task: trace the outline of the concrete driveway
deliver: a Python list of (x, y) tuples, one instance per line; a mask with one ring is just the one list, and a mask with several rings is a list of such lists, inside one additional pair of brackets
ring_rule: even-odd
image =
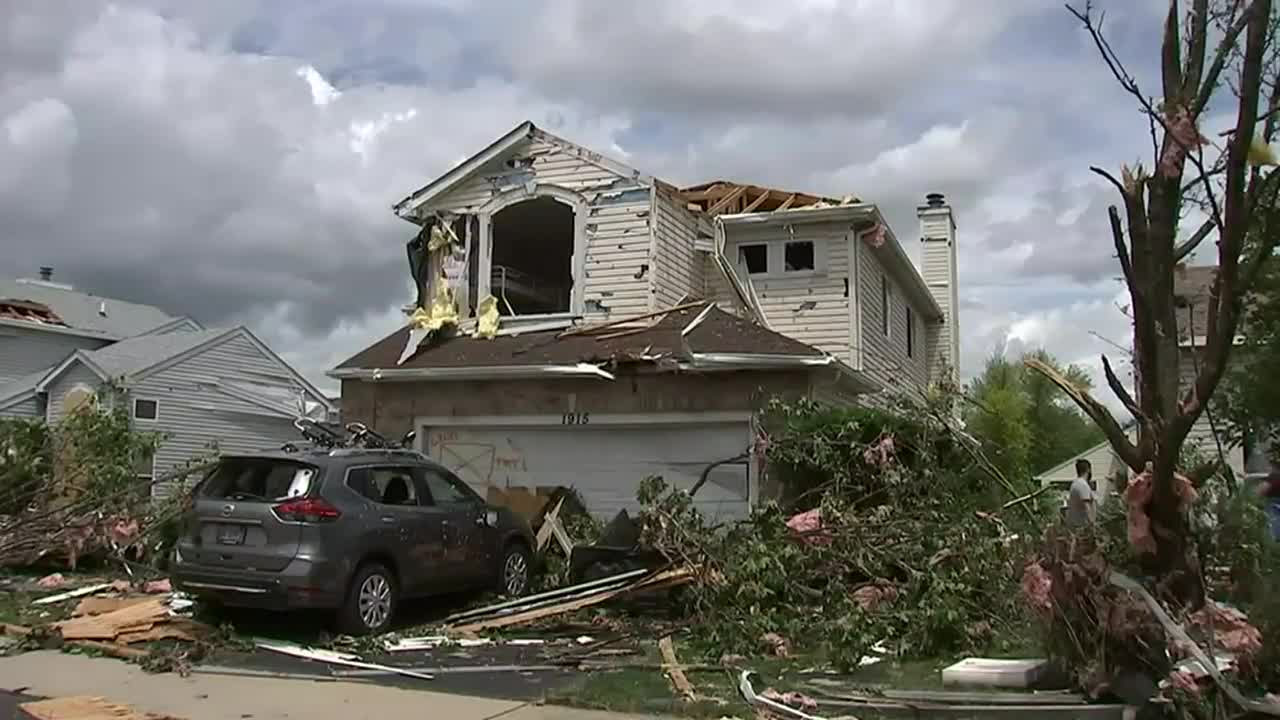
[(349, 720), (361, 718), (444, 717), (459, 720), (552, 720), (624, 720), (635, 716), (536, 705), (526, 701), (504, 700), (447, 694), (428, 690), (332, 680), (307, 680), (203, 674), (183, 678), (175, 674), (148, 674), (138, 667), (120, 661), (45, 651), (0, 658), (0, 690), (22, 689), (26, 694), (44, 697), (92, 695), (133, 706), (141, 711), (172, 715), (187, 720), (266, 720), (286, 717), (311, 720)]

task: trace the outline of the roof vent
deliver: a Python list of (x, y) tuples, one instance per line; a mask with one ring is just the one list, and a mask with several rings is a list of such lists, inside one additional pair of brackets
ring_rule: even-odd
[(105, 317), (108, 315), (105, 300), (101, 300), (98, 310), (98, 314), (103, 317)]
[(41, 266), (39, 269), (39, 279), (46, 282), (51, 281), (54, 269), (50, 266)]
[(926, 204), (930, 207), (939, 208), (945, 206), (945, 198), (944, 194), (936, 192), (926, 194)]

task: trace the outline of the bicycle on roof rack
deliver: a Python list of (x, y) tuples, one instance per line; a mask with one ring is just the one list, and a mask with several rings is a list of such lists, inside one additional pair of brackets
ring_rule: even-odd
[(361, 423), (355, 422), (340, 426), (307, 418), (300, 418), (293, 423), (306, 440), (317, 446), (330, 449), (347, 448), (385, 449), (389, 450), (402, 449), (411, 449), (416, 435), (412, 430), (406, 433), (398, 443)]

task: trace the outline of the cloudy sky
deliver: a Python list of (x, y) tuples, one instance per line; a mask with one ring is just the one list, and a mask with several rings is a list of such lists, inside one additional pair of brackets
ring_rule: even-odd
[[(581, 0), (260, 0), (97, 2), (86, 0), (0, 1), (0, 273), (30, 277), (41, 264), (55, 266), (57, 278), (97, 293), (163, 306), (212, 326), (245, 323), (325, 388), (324, 371), (396, 327), (410, 292), (403, 246), (412, 228), (394, 217), (389, 205), (526, 119), (676, 184), (723, 177), (838, 195), (853, 193), (881, 205), (914, 257), (915, 207), (929, 191), (945, 192), (955, 208), (959, 229), (963, 371), (969, 376), (996, 346), (1045, 346), (1062, 360), (1097, 367), (1099, 353), (1128, 340), (1104, 212), (1113, 192), (1086, 171), (1091, 163), (1114, 168), (1150, 155), (1146, 124), (1108, 75), (1085, 33), (1056, 0), (714, 0), (620, 4)], [(1153, 67), (1164, 0), (1099, 0), (1113, 44), (1149, 88), (1157, 87)]]

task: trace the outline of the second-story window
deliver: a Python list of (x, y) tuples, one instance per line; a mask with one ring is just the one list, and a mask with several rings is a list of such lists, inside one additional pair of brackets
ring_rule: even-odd
[(815, 260), (815, 249), (813, 241), (793, 241), (785, 243), (784, 254), (784, 266), (786, 272), (812, 271), (816, 269)]
[(888, 280), (887, 275), (881, 274), (881, 320), (882, 332), (886, 337), (890, 337), (891, 297), (891, 293)]
[(739, 247), (739, 262), (746, 267), (748, 274), (767, 274), (769, 270), (769, 245), (762, 243), (757, 244), (743, 245)]
[(906, 338), (906, 349), (908, 358), (914, 357), (914, 316), (911, 307), (907, 305), (905, 314), (906, 320), (905, 326)]

